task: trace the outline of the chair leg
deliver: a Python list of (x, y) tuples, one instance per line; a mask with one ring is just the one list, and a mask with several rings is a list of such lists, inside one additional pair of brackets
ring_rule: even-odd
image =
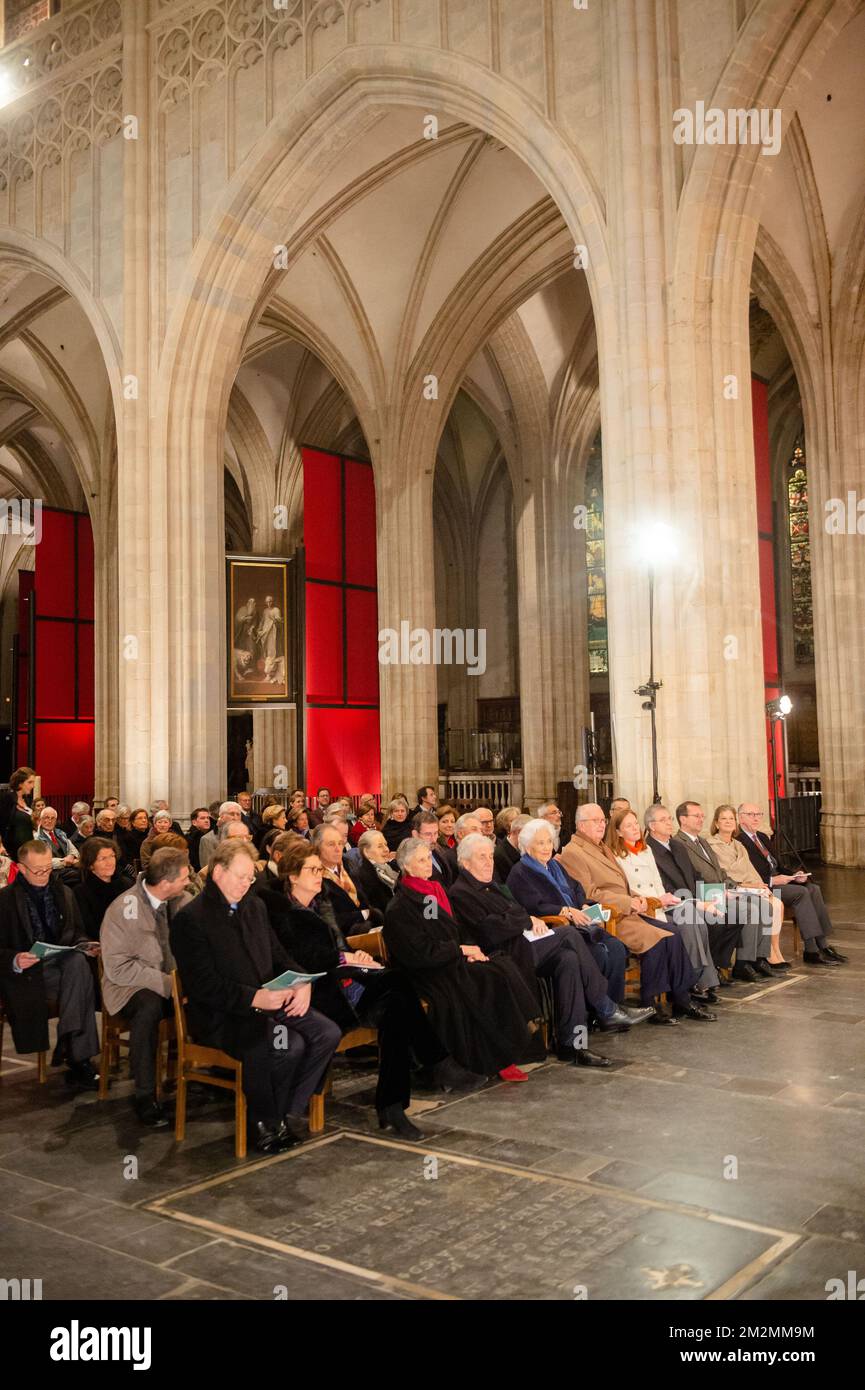
[(311, 1134), (321, 1133), (324, 1129), (325, 1119), (325, 1100), (323, 1092), (311, 1095), (308, 1111), (308, 1129)]
[(182, 1142), (185, 1138), (187, 1090), (187, 1083), (184, 1070), (180, 1066), (178, 1070), (177, 1087), (175, 1099), (175, 1142)]
[(47, 1083), (48, 1076), (47, 1053), (41, 1050), (38, 1055), (38, 1080), (41, 1085)]
[(236, 1096), (235, 1119), (235, 1154), (238, 1159), (245, 1159), (247, 1152), (247, 1107), (245, 1095), (242, 1088), (240, 1077), (238, 1077)]

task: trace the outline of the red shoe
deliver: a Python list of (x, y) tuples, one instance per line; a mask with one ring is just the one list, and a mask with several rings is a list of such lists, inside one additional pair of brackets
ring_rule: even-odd
[(529, 1079), (527, 1074), (518, 1068), (514, 1063), (499, 1071), (498, 1075), (503, 1081), (510, 1082), (525, 1082)]

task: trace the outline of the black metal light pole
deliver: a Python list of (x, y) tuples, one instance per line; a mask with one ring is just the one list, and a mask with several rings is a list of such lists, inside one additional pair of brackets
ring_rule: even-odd
[(663, 684), (654, 679), (654, 564), (650, 558), (649, 565), (649, 627), (650, 649), (650, 667), (649, 680), (634, 692), (644, 699), (642, 708), (650, 713), (653, 791), (652, 804), (660, 804), (658, 751), (656, 721), (657, 692)]

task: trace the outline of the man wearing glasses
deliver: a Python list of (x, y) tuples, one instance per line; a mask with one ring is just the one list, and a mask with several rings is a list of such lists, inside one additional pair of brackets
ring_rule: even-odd
[(211, 858), (204, 890), (177, 913), (170, 926), (170, 945), (188, 1001), (189, 1030), (195, 1041), (224, 1051), (243, 1062), (242, 1084), (247, 1101), (251, 1140), (260, 1153), (277, 1153), (300, 1141), (299, 1121), (322, 1078), (342, 1035), (339, 1026), (310, 1007), (311, 985), (305, 984), (290, 988), (268, 989), (262, 986), (287, 970), (302, 971), (285, 953), (271, 928), (266, 908), (258, 895), (249, 891), (256, 877), (256, 850), (240, 837), (225, 839)]
[(49, 1045), (49, 1000), (55, 1001), (58, 1011), (58, 1042), (51, 1064), (67, 1063), (66, 1081), (72, 1086), (95, 1090), (99, 1081), (90, 1059), (100, 1051), (95, 1018), (95, 990), (92, 970), (85, 956), (99, 954), (99, 943), (88, 943), (86, 950), (63, 950), (44, 958), (32, 949), (40, 942), (42, 947), (73, 947), (87, 939), (74, 897), (52, 868), (51, 844), (30, 839), (18, 851), (19, 872), (13, 884), (0, 891), (0, 990), (18, 1053), (47, 1052)]

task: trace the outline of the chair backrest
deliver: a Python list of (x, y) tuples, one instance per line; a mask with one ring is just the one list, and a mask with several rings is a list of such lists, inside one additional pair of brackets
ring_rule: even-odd
[(346, 940), (349, 947), (352, 951), (365, 951), (383, 964), (387, 964), (387, 952), (382, 931), (364, 933), (347, 937)]
[(178, 1050), (180, 1052), (189, 1040), (185, 1009), (186, 999), (176, 967), (171, 973), (172, 989), (172, 998), (174, 1010), (175, 1026)]

